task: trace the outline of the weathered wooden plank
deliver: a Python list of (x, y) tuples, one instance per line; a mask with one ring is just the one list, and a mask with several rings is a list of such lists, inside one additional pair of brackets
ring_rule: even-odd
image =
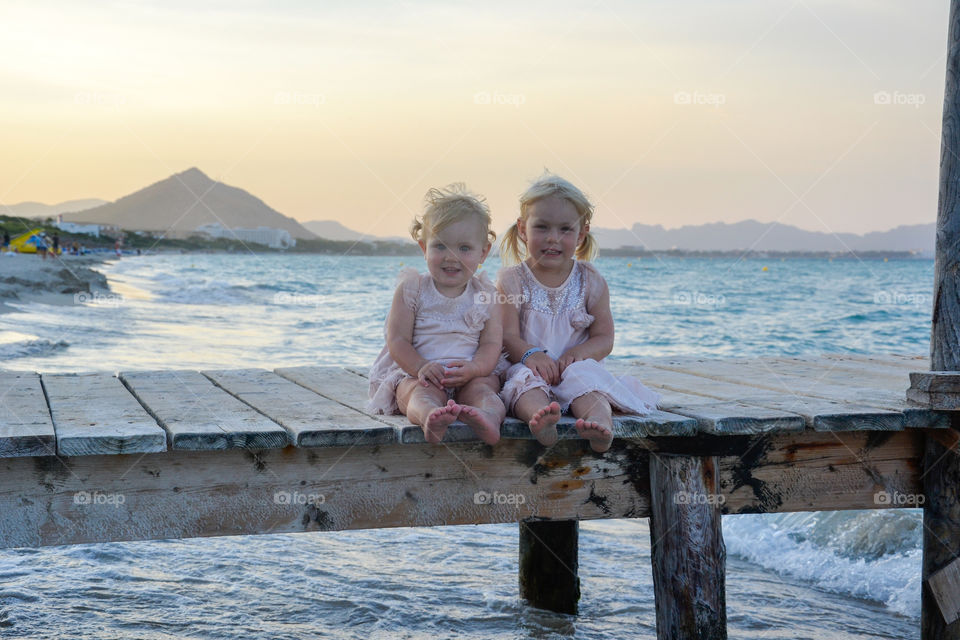
[[(717, 454), (724, 513), (753, 513), (861, 509), (911, 508), (922, 506), (921, 460), (923, 455), (924, 434), (916, 429), (897, 432), (875, 431), (785, 434), (763, 437), (723, 436), (717, 447), (684, 447), (683, 452), (711, 451)], [(672, 450), (685, 446), (685, 439), (675, 439)]]
[(114, 375), (103, 373), (85, 373), (81, 374), (44, 374), (41, 379), (48, 401), (56, 438), (58, 455), (77, 456), (155, 452), (166, 450), (165, 433)]
[(824, 354), (823, 357), (831, 360), (846, 361), (858, 361), (873, 366), (889, 369), (895, 369), (908, 372), (929, 369), (929, 357), (925, 355), (890, 354), (878, 355), (869, 355), (845, 353), (841, 354)]
[(669, 361), (656, 361), (649, 364), (658, 368), (683, 372), (715, 380), (749, 386), (785, 394), (808, 396), (859, 404), (866, 404), (880, 400), (884, 401), (901, 402), (909, 382), (905, 380), (900, 388), (888, 390), (889, 382), (885, 380), (876, 380), (868, 383), (852, 380), (847, 372), (832, 370), (830, 364), (821, 367), (796, 363), (790, 365), (758, 359), (720, 360), (696, 359), (678, 360)]
[(749, 384), (757, 384), (757, 378), (773, 378), (777, 383), (795, 388), (798, 395), (806, 395), (859, 405), (863, 407), (874, 407), (904, 414), (904, 428), (944, 428), (948, 426), (945, 416), (925, 406), (918, 406), (907, 401), (906, 386), (910, 381), (902, 378), (871, 372), (864, 372), (853, 375), (831, 361), (815, 361), (808, 363), (783, 360), (754, 360), (739, 364), (744, 371), (739, 374), (741, 378), (746, 374), (750, 375)]
[(662, 404), (663, 408), (675, 413), (696, 418), (700, 432), (715, 434), (747, 434), (804, 431), (806, 424), (805, 418), (797, 413), (791, 413), (775, 409), (736, 402), (719, 402), (695, 404), (681, 402), (676, 404), (668, 399)]
[[(388, 445), (335, 448), (288, 448), (257, 451), (171, 451), (141, 455), (17, 458), (0, 458), (0, 547), (324, 530), (503, 522), (516, 522), (528, 518), (560, 520), (649, 516), (649, 455), (717, 455), (723, 512), (738, 513), (912, 507), (896, 496), (919, 493), (923, 433), (912, 430), (900, 432), (818, 433), (667, 437), (639, 440), (615, 440), (609, 452), (598, 456), (582, 441), (562, 441), (548, 450), (533, 441), (506, 440), (491, 448), (478, 443), (451, 443), (446, 446)], [(892, 498), (878, 501), (877, 493), (886, 491)]]
[(346, 446), (358, 444), (384, 444), (397, 441), (394, 428), (346, 406), (320, 395), (265, 369), (209, 370), (202, 373), (227, 392), (254, 408), (285, 428), (290, 433), (291, 441), (297, 446), (313, 447), (328, 446)]
[[(776, 366), (785, 365), (788, 369), (792, 367), (817, 367), (847, 374), (856, 386), (876, 386), (886, 391), (898, 392), (905, 388), (906, 380), (905, 372), (902, 368), (885, 366), (858, 361), (823, 357), (817, 358), (784, 357), (780, 358), (763, 358), (762, 360)], [(869, 385), (863, 383), (869, 381)]]
[[(294, 367), (278, 368), (274, 370), (276, 374), (318, 394), (362, 413), (368, 398), (368, 379), (341, 367), (333, 366), (302, 366)], [(409, 421), (402, 415), (372, 415), (373, 419), (397, 428), (410, 426)]]
[(650, 519), (651, 559), (656, 608), (657, 634), (658, 640), (722, 640), (727, 638), (725, 596), (725, 548), (722, 536), (720, 507), (721, 497), (714, 459), (680, 455), (658, 454), (650, 457), (651, 514)]
[(167, 432), (171, 449), (188, 450), (218, 450), (234, 448), (255, 449), (267, 449), (284, 447), (290, 444), (290, 436), (284, 428), (253, 409), (215, 385), (198, 371), (166, 370), (159, 371), (122, 372), (120, 378)]
[(492, 449), (479, 443), (452, 443), (444, 447), (390, 444), (377, 446), (273, 449), (253, 453), (235, 449), (220, 451), (176, 451), (141, 456), (87, 456), (65, 459), (63, 464), (54, 458), (0, 458), (0, 547), (39, 546), (117, 540), (134, 540), (327, 530), (517, 522), (524, 519), (583, 519), (645, 517), (649, 512), (646, 448), (640, 443), (616, 442), (616, 451), (600, 456), (583, 443), (561, 442), (547, 451), (536, 442), (504, 441)]
[[(615, 414), (613, 418), (614, 438), (642, 438), (654, 436), (689, 436), (697, 433), (697, 421), (687, 416), (667, 411), (658, 410), (642, 416)], [(501, 428), (501, 438), (508, 439), (535, 440), (527, 424), (515, 418), (507, 418)], [(569, 416), (563, 416), (557, 424), (559, 440), (581, 440), (575, 429), (575, 419)], [(422, 432), (419, 437), (414, 433), (410, 433), (408, 442), (422, 442)], [(414, 431), (420, 428), (412, 426), (404, 429), (405, 438), (408, 431)]]
[[(361, 371), (324, 367), (298, 367), (277, 370), (277, 373), (316, 392), (354, 407), (362, 407), (366, 402), (368, 390), (365, 374)], [(622, 438), (638, 438), (656, 435), (691, 435), (696, 432), (696, 422), (687, 417), (662, 411), (656, 411), (644, 416), (617, 415), (614, 419), (614, 436)], [(412, 424), (403, 416), (379, 416), (375, 419), (387, 421), (398, 429), (400, 441), (406, 444), (419, 444), (425, 442), (421, 428)], [(534, 439), (527, 425), (514, 418), (507, 418), (501, 428), (501, 439)], [(478, 440), (471, 429), (461, 422), (457, 421), (450, 425), (443, 442), (474, 442)], [(580, 439), (574, 428), (575, 420), (565, 417), (558, 423), (558, 434), (560, 439)], [(357, 379), (362, 380), (362, 385), (357, 385)]]
[[(722, 400), (760, 407), (802, 416), (807, 427), (821, 431), (845, 431), (862, 429), (875, 430), (899, 430), (908, 425), (913, 426), (910, 419), (917, 419), (920, 413), (910, 413), (845, 402), (794, 393), (777, 392), (764, 382), (762, 387), (750, 380), (738, 384), (725, 378), (713, 379), (713, 366), (719, 361), (702, 361), (701, 366), (695, 367), (686, 361), (679, 361), (680, 365), (670, 365), (670, 369), (659, 365), (637, 365), (633, 368), (640, 370), (651, 383), (668, 385), (672, 388), (686, 388), (699, 394)], [(939, 417), (928, 420), (924, 412), (923, 424), (935, 424)], [(722, 371), (729, 372), (725, 362)], [(693, 371), (701, 371), (703, 375), (699, 375)]]
[(916, 390), (911, 388), (907, 390), (906, 396), (908, 401), (922, 407), (935, 412), (954, 411), (960, 410), (960, 395), (953, 393), (941, 393)]
[(945, 623), (950, 624), (960, 619), (960, 559), (955, 559), (945, 567), (934, 574), (928, 579), (927, 584), (931, 591), (933, 598), (936, 602), (941, 615)]
[(923, 391), (942, 393), (951, 393), (955, 394), (960, 393), (960, 372), (952, 371), (927, 371), (925, 372), (911, 372), (909, 375), (911, 388)]
[(33, 456), (53, 455), (56, 450), (55, 433), (39, 377), (36, 373), (5, 371), (0, 373), (0, 457)]
[[(921, 637), (925, 640), (960, 638), (960, 623), (951, 615), (960, 607), (960, 603), (952, 599), (941, 604), (937, 600), (930, 580), (955, 560), (960, 539), (960, 458), (956, 445), (946, 447), (941, 441), (945, 435), (955, 443), (960, 437), (960, 416), (952, 414), (953, 428), (943, 433), (932, 432), (928, 435), (923, 463), (923, 490), (926, 500), (923, 517), (923, 545), (922, 578), (927, 587), (922, 590), (921, 613)], [(960, 30), (960, 16), (955, 17), (951, 8), (951, 23)]]
[(741, 402), (737, 399), (742, 395), (752, 398), (766, 393), (770, 398), (779, 399), (781, 395), (743, 386), (724, 383), (653, 367), (637, 364), (632, 367), (621, 367), (624, 373), (641, 372), (647, 385), (661, 393), (663, 397), (659, 405), (661, 409), (697, 419), (699, 431), (706, 433), (748, 434), (753, 433), (802, 431), (805, 427), (805, 419), (796, 413), (758, 405)]

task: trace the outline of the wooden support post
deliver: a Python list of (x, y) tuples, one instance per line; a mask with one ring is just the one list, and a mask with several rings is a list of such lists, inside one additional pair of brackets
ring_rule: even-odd
[[(956, 622), (956, 614), (960, 601), (960, 592), (936, 587), (942, 576), (950, 571), (960, 553), (960, 458), (955, 447), (948, 448), (942, 444), (942, 438), (927, 436), (924, 459), (924, 489), (925, 501), (923, 519), (923, 554), (922, 567), (923, 587), (921, 603), (921, 636), (923, 640), (960, 640), (960, 622)], [(955, 428), (960, 426), (960, 420), (956, 416), (952, 421)]]
[(650, 456), (651, 513), (650, 520), (651, 550), (658, 640), (726, 640), (725, 583), (725, 548), (722, 536), (720, 506), (723, 499), (718, 490), (718, 475), (714, 459), (661, 454)]
[[(948, 46), (942, 128), (940, 174), (931, 342), (931, 371), (960, 371), (960, 231), (960, 94), (960, 0), (951, 0), (948, 29)], [(953, 614), (960, 606), (960, 593), (944, 594), (937, 591), (928, 581), (956, 560), (960, 552), (960, 458), (955, 447), (947, 448), (929, 435), (926, 442), (924, 488), (926, 498), (924, 511), (921, 634), (923, 640), (960, 640), (960, 621), (955, 621)], [(952, 425), (955, 430), (960, 425), (960, 420), (952, 411)], [(937, 603), (937, 594), (943, 602)]]
[(576, 614), (580, 592), (580, 584), (578, 572), (578, 520), (548, 521), (527, 521), (519, 522), (519, 574), (520, 596), (536, 607), (564, 614)]

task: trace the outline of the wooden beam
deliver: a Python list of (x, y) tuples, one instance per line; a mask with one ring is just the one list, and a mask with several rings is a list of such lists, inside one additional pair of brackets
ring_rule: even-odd
[(475, 442), (444, 445), (392, 445), (255, 450), (183, 451), (137, 455), (17, 458), (0, 458), (0, 547), (38, 546), (79, 543), (304, 531), (516, 522), (526, 519), (563, 520), (649, 517), (650, 511), (649, 458), (653, 455), (716, 456), (723, 513), (755, 513), (816, 510), (917, 507), (902, 498), (919, 492), (924, 434), (918, 431), (888, 432), (808, 433), (729, 436), (695, 436), (615, 441), (607, 454), (592, 453), (583, 441), (562, 441), (548, 450), (534, 441), (506, 440), (492, 448)]
[(646, 446), (620, 441), (615, 452), (599, 456), (585, 442), (565, 441), (547, 450), (534, 441), (504, 441), (494, 448), (481, 444), (367, 446), (203, 451), (174, 450), (161, 454), (0, 459), (0, 547), (29, 547), (94, 542), (353, 529), (518, 522), (527, 518), (559, 520), (644, 517), (649, 513)]
[(960, 609), (956, 608), (960, 600), (960, 559), (956, 559), (931, 577), (927, 583), (933, 597), (937, 603), (941, 614), (947, 624), (952, 623), (960, 619)]
[[(923, 540), (923, 573), (924, 587), (921, 600), (921, 637), (925, 640), (946, 640), (960, 638), (960, 626), (951, 615), (960, 608), (956, 592), (942, 593), (938, 601), (936, 582), (930, 582), (960, 555), (960, 475), (960, 457), (956, 447), (946, 447), (942, 442), (943, 438), (927, 437), (924, 461), (925, 471), (923, 489), (925, 497)], [(960, 429), (960, 419), (954, 418), (955, 425)], [(954, 430), (950, 430), (955, 440), (959, 434)]]
[(722, 539), (719, 484), (715, 462), (712, 458), (659, 454), (650, 456), (651, 510), (650, 522), (651, 556), (656, 607), (658, 640), (722, 640), (727, 637), (725, 599), (725, 547)]
[[(930, 371), (960, 371), (960, 155), (960, 29), (960, 0), (951, 0), (948, 25), (947, 60), (941, 137), (940, 172), (935, 258)], [(924, 581), (921, 603), (921, 636), (923, 640), (960, 640), (960, 622), (946, 620), (941, 612), (960, 610), (960, 602), (953, 601), (937, 603), (929, 580), (954, 561), (960, 553), (960, 459), (955, 448), (948, 448), (933, 438), (927, 438), (924, 462), (924, 491), (926, 498), (924, 514), (922, 576)], [(951, 416), (952, 428), (960, 430), (960, 421), (955, 414)]]
[(519, 582), (520, 594), (531, 606), (560, 613), (576, 615), (580, 593), (580, 581), (578, 571), (578, 522), (574, 520), (550, 521), (536, 521), (528, 520), (519, 522)]

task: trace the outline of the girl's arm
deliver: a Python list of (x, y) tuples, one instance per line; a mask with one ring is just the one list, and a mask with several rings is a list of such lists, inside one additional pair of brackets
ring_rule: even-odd
[(490, 307), (490, 316), (485, 323), (484, 327), (480, 334), (477, 351), (471, 360), (455, 361), (450, 363), (442, 381), (444, 386), (453, 388), (462, 386), (475, 377), (483, 377), (491, 375), (497, 364), (502, 350), (502, 328), (499, 305), (493, 303)]
[[(529, 343), (520, 335), (520, 327), (519, 310), (516, 305), (509, 303), (510, 298), (501, 289), (499, 297), (506, 302), (500, 303), (503, 328), (503, 342), (511, 362), (518, 363), (522, 357), (529, 349), (541, 346)], [(524, 364), (545, 381), (549, 384), (558, 384), (560, 371), (557, 362), (549, 355), (542, 352), (536, 352), (528, 357)]]
[(558, 360), (561, 373), (572, 362), (588, 359), (601, 360), (611, 353), (614, 342), (614, 324), (610, 305), (608, 285), (604, 282), (601, 291), (592, 303), (588, 304), (587, 312), (595, 318), (589, 328), (589, 337), (586, 341), (567, 350)]
[(409, 375), (419, 379), (423, 385), (433, 384), (439, 388), (442, 387), (443, 368), (440, 363), (428, 361), (421, 356), (412, 345), (415, 312), (405, 304), (403, 293), (403, 287), (399, 286), (396, 290), (392, 303), (387, 322), (387, 346), (392, 359)]

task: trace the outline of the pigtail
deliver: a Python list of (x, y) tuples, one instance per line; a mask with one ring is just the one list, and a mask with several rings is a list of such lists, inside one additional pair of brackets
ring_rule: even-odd
[(502, 261), (504, 266), (509, 266), (520, 263), (526, 256), (526, 248), (523, 244), (520, 238), (516, 221), (504, 234), (499, 249)]
[[(526, 216), (526, 207), (544, 198), (551, 197), (563, 198), (573, 204), (578, 214), (579, 224), (583, 227), (587, 227), (591, 224), (594, 211), (594, 207), (585, 194), (570, 182), (546, 170), (520, 197), (520, 210), (524, 220)], [(599, 245), (594, 235), (588, 232), (576, 250), (575, 255), (578, 260), (589, 261), (594, 259), (598, 256)], [(503, 255), (506, 243), (506, 237), (500, 249)], [(515, 232), (516, 225), (510, 229)]]
[(598, 242), (592, 233), (588, 232), (583, 240), (577, 248), (575, 254), (577, 259), (583, 261), (591, 261), (597, 257), (599, 249)]

